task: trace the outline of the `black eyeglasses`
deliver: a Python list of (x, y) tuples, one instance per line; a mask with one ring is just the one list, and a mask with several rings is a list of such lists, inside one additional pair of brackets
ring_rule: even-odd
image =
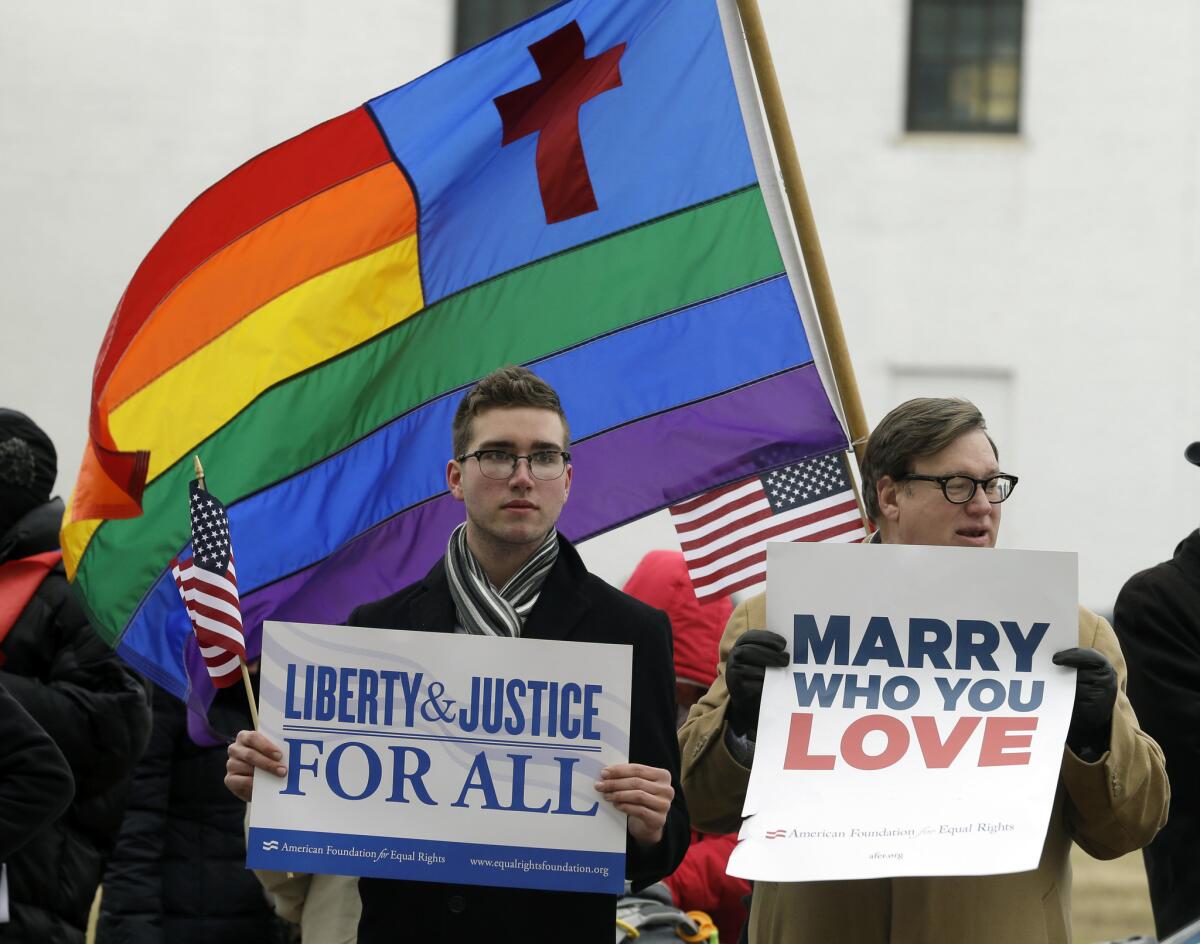
[(953, 504), (965, 504), (972, 500), (978, 487), (982, 487), (985, 495), (990, 503), (997, 504), (1004, 502), (1012, 493), (1018, 483), (1018, 477), (1006, 474), (1000, 474), (980, 479), (964, 475), (934, 476), (910, 473), (901, 477), (900, 481), (908, 481), (912, 480), (933, 482), (939, 485), (946, 499)]
[(491, 479), (504, 480), (509, 478), (515, 473), (518, 461), (525, 458), (534, 479), (549, 481), (561, 477), (570, 459), (570, 452), (558, 450), (544, 450), (525, 455), (517, 455), (503, 450), (478, 450), (458, 457), (455, 460), (462, 463), (471, 458), (475, 458), (483, 475)]

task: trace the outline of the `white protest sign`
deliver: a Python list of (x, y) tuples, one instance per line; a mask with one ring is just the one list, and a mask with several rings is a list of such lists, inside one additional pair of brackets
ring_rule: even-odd
[(256, 770), (246, 864), (252, 868), (545, 889), (619, 893), (623, 885), (627, 819), (593, 789), (602, 767), (627, 760), (632, 655), (628, 646), (267, 622), (264, 627), (259, 729), (282, 748), (288, 773), (282, 778)]
[(763, 881), (807, 881), (909, 876), (997, 874), (1036, 868), (1047, 831), (1073, 701), (1075, 671), (1051, 664), (1053, 652), (1078, 645), (1077, 559), (1068, 553), (905, 546), (774, 543), (768, 545), (767, 626), (788, 640), (792, 665), (767, 672), (740, 842), (729, 863), (730, 874)]

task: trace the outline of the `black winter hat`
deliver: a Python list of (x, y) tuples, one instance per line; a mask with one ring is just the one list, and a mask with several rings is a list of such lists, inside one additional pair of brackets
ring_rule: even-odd
[(1193, 464), (1200, 466), (1200, 440), (1190, 444), (1185, 450), (1185, 457)]
[(48, 501), (57, 475), (57, 461), (55, 448), (46, 433), (27, 416), (15, 410), (0, 408), (0, 535), (6, 532), (26, 513)]

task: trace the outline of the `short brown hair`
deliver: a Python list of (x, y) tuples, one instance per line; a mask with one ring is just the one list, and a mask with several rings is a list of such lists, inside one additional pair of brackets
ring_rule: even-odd
[(459, 404), (452, 425), (453, 454), (455, 458), (464, 454), (470, 441), (472, 420), (485, 411), (497, 408), (530, 407), (552, 410), (562, 419), (564, 431), (564, 449), (570, 438), (568, 423), (557, 393), (552, 387), (527, 368), (516, 366), (507, 366), (498, 369), (480, 379)]
[(941, 451), (961, 436), (974, 430), (984, 431), (998, 460), (998, 451), (994, 442), (987, 433), (985, 420), (976, 406), (968, 400), (960, 398), (916, 398), (901, 404), (888, 413), (871, 434), (866, 445), (862, 464), (863, 498), (867, 513), (872, 521), (878, 521), (881, 513), (877, 495), (877, 484), (885, 475), (896, 480), (911, 472), (913, 460)]

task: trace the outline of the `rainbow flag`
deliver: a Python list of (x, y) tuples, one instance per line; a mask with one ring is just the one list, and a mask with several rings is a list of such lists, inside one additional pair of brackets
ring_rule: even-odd
[(186, 493), (196, 452), (228, 507), (249, 654), (255, 655), (263, 619), (340, 622), (356, 604), (388, 594), (423, 575), (441, 554), (464, 509), (446, 493), (452, 412), (469, 384), (500, 364), (527, 364), (558, 389), (571, 423), (576, 483), (559, 527), (577, 541), (730, 481), (803, 458), (845, 449), (847, 436), (819, 376), (808, 292), (786, 221), (731, 0), (568, 0), (409, 83), (257, 156), (214, 185), (183, 211), (141, 264), (114, 314), (94, 371), (89, 443), (61, 536), (70, 575), (98, 630), (126, 660), (180, 697), (203, 700), (209, 683), (168, 562), (190, 550)]

